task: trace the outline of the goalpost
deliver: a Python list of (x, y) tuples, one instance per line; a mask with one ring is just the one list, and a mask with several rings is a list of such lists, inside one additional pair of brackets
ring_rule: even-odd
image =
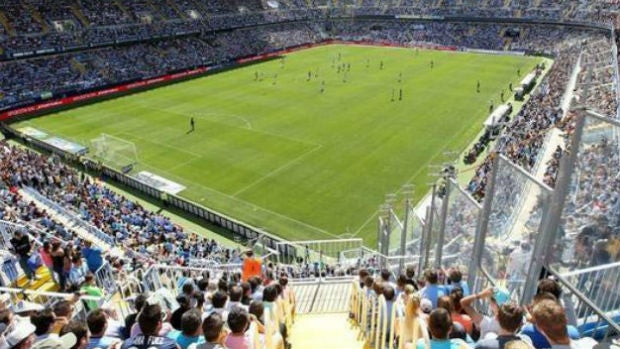
[(100, 136), (91, 140), (92, 155), (94, 159), (100, 161), (105, 165), (121, 171), (125, 173), (130, 172), (137, 163), (138, 162), (137, 149), (133, 142), (117, 137), (103, 133)]

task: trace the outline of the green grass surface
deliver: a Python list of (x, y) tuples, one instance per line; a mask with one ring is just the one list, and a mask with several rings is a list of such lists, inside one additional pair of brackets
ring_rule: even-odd
[[(490, 99), (499, 104), (500, 91), (521, 80), (516, 71), (529, 72), (541, 59), (535, 58), (387, 48), (331, 45), (294, 53), (287, 56), (284, 63), (275, 60), (23, 122), (15, 127), (30, 126), (86, 144), (103, 132), (136, 143), (139, 161), (136, 171), (147, 170), (186, 186), (180, 195), (291, 240), (328, 239), (344, 234), (364, 237), (366, 245), (375, 247), (377, 210), (387, 194), (397, 192), (406, 182), (416, 185), (416, 198), (421, 198), (431, 178), (428, 166), (447, 160), (443, 154), (448, 150), (461, 152), (480, 130), (488, 114)], [(343, 83), (343, 72), (338, 74), (333, 62), (352, 65)], [(188, 133), (190, 116), (196, 119), (196, 132)], [(307, 81), (309, 71), (319, 74)], [(481, 92), (476, 92), (476, 82), (481, 81)], [(325, 93), (320, 93), (322, 80), (325, 84)], [(402, 87), (404, 100), (397, 98)], [(264, 78), (255, 82), (255, 73)], [(397, 101), (390, 101), (394, 90)]]

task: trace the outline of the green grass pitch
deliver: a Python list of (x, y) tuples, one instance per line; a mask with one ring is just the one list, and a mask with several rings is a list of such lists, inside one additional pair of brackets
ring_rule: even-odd
[[(378, 208), (388, 193), (395, 193), (406, 183), (415, 184), (417, 200), (424, 194), (430, 181), (429, 166), (446, 160), (445, 151), (462, 151), (476, 136), (487, 116), (491, 99), (498, 105), (501, 91), (520, 81), (517, 70), (527, 73), (541, 60), (537, 58), (389, 48), (331, 45), (288, 54), (284, 61), (274, 60), (26, 121), (14, 127), (30, 126), (86, 144), (103, 132), (136, 143), (139, 161), (137, 170), (147, 170), (186, 186), (180, 195), (290, 240), (329, 239), (342, 235), (363, 237), (367, 246), (375, 247)], [(196, 119), (196, 132), (188, 133), (190, 116)], [(339, 73), (337, 67), (343, 64), (351, 67)], [(480, 93), (476, 92), (477, 80), (482, 84)]]

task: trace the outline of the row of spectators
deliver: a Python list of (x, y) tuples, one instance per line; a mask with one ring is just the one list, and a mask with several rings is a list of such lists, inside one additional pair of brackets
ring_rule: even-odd
[[(79, 91), (127, 81), (142, 79), (192, 67), (226, 62), (235, 58), (272, 51), (284, 47), (319, 41), (323, 38), (321, 24), (293, 23), (246, 29), (242, 29), (214, 34), (196, 34), (184, 37), (86, 50), (74, 53), (0, 63), (0, 69), (10, 73), (0, 76), (0, 108), (66, 94), (72, 91)], [(387, 41), (402, 45), (439, 44), (451, 46), (501, 50), (507, 46), (507, 39), (501, 34), (509, 28), (499, 24), (437, 23), (415, 24), (402, 24), (391, 21), (344, 21), (333, 22), (331, 30), (333, 37), (344, 39)], [(588, 36), (586, 31), (557, 27), (540, 29), (536, 26), (522, 25), (511, 30), (529, 34), (509, 39), (512, 48), (554, 53), (556, 45), (569, 39)], [(142, 40), (148, 37), (148, 32), (140, 32), (145, 27), (135, 26), (125, 26), (108, 29), (88, 31), (88, 41), (99, 39), (109, 41)], [(177, 27), (156, 26), (164, 31), (163, 36), (170, 35)], [(58, 38), (77, 38), (71, 34), (63, 35)], [(33, 44), (29, 38), (24, 44), (28, 46)]]
[[(532, 302), (526, 305), (517, 304), (506, 289), (490, 287), (477, 293), (471, 293), (467, 285), (461, 278), (461, 273), (457, 268), (446, 271), (426, 270), (422, 280), (416, 281), (412, 266), (408, 267), (406, 273), (393, 280), (388, 272), (374, 277), (365, 270), (359, 270), (360, 299), (369, 306), (353, 310), (353, 318), (366, 319), (366, 328), (362, 328), (373, 347), (380, 338), (386, 338), (385, 347), (391, 347), (397, 343), (405, 348), (428, 348), (522, 349), (571, 348), (588, 349), (595, 348), (597, 342), (591, 338), (580, 338), (579, 330), (568, 323), (560, 285), (552, 279), (541, 279), (538, 283), (536, 294)], [(382, 337), (382, 325), (387, 321), (387, 331), (396, 335)], [(380, 297), (385, 300), (387, 311), (383, 312), (378, 309)], [(364, 309), (368, 309), (366, 313), (361, 313)]]
[(224, 33), (216, 36), (208, 34), (104, 48), (48, 57), (0, 63), (0, 67), (5, 73), (0, 76), (0, 108), (6, 106), (26, 101), (38, 100), (44, 96), (60, 96), (71, 91), (81, 91), (123, 82), (134, 81), (194, 67), (227, 62), (235, 58), (272, 51), (284, 47), (319, 41), (319, 36), (310, 24), (285, 24), (258, 29), (242, 29)]
[[(238, 250), (225, 248), (214, 241), (188, 232), (165, 216), (146, 209), (139, 204), (113, 191), (91, 178), (81, 175), (54, 156), (47, 157), (20, 147), (3, 143), (0, 158), (0, 175), (4, 184), (13, 192), (20, 187), (29, 186), (38, 190), (49, 198), (57, 202), (104, 232), (115, 238), (116, 242), (161, 263), (178, 264), (187, 264), (191, 258), (209, 259), (218, 263), (232, 263), (241, 261)], [(33, 203), (26, 204), (20, 201), (18, 194), (13, 194), (11, 201), (22, 207), (19, 214), (12, 212), (16, 208), (5, 208), (5, 216), (18, 215), (26, 221), (36, 219), (36, 226), (47, 232), (57, 233), (57, 237), (76, 247), (82, 245), (76, 234), (63, 227), (45, 212), (40, 212)], [(59, 264), (55, 272), (59, 274), (57, 279), (64, 289), (65, 283), (60, 278), (68, 275), (74, 250), (64, 245), (64, 253), (68, 263), (64, 263), (64, 270)], [(101, 266), (102, 258), (97, 258), (100, 262), (90, 268), (93, 273)], [(136, 266), (127, 265), (130, 270)]]
[[(122, 319), (111, 304), (102, 299), (98, 301), (83, 296), (101, 296), (84, 287), (78, 294), (67, 294), (66, 300), (59, 300), (47, 308), (28, 301), (21, 301), (10, 309), (0, 308), (0, 346), (7, 349), (54, 348), (73, 349), (116, 348), (121, 349), (136, 347), (168, 349), (182, 349), (195, 348), (202, 349), (225, 348), (235, 349), (264, 348), (266, 342), (272, 343), (271, 348), (288, 349), (288, 327), (295, 312), (295, 294), (288, 284), (287, 275), (281, 275), (276, 279), (257, 276), (247, 278), (236, 272), (217, 275), (203, 273), (193, 276), (184, 274), (170, 290), (163, 289), (150, 294), (134, 294), (128, 299), (133, 305), (134, 311)], [(92, 289), (92, 274), (87, 274), (86, 279)], [(271, 319), (273, 326), (267, 324), (265, 319)]]

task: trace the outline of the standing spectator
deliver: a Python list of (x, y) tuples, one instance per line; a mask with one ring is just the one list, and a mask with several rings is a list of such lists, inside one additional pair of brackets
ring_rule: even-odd
[(82, 254), (86, 260), (88, 268), (92, 273), (96, 273), (97, 271), (103, 264), (102, 250), (98, 247), (93, 247), (91, 241), (85, 241), (85, 246), (82, 250)]
[(52, 246), (49, 241), (45, 241), (42, 246), (39, 250), (39, 255), (40, 253), (42, 263), (46, 266), (48, 270), (50, 275), (54, 281), (54, 282), (58, 284), (59, 283), (54, 274), (52, 254)]
[(82, 284), (84, 283), (86, 275), (89, 273), (87, 266), (83, 262), (82, 258), (78, 253), (72, 257), (72, 264), (69, 273), (68, 277), (69, 281), (70, 289), (75, 289), (75, 290), (79, 289)]
[(29, 259), (31, 255), (32, 243), (27, 235), (18, 229), (14, 234), (14, 237), (9, 241), (13, 247), (13, 249), (19, 258), (19, 263), (26, 276), (29, 280), (31, 282), (38, 279), (36, 275), (36, 270), (32, 270), (29, 265)]
[(64, 262), (65, 252), (61, 245), (60, 241), (54, 241), (52, 244), (52, 261), (54, 273), (55, 273), (59, 284), (60, 290), (63, 291), (66, 289), (66, 276), (64, 272)]
[(242, 275), (242, 281), (248, 281), (251, 277), (256, 276), (261, 276), (261, 260), (254, 257), (254, 252), (251, 250), (247, 251), (243, 260)]
[[(88, 273), (85, 277), (85, 281), (79, 291), (88, 296), (103, 297), (104, 293), (102, 289), (96, 286), (95, 279), (94, 275), (92, 273)], [(92, 310), (97, 309), (99, 305), (97, 301), (91, 300), (86, 300), (85, 303), (88, 310)]]

